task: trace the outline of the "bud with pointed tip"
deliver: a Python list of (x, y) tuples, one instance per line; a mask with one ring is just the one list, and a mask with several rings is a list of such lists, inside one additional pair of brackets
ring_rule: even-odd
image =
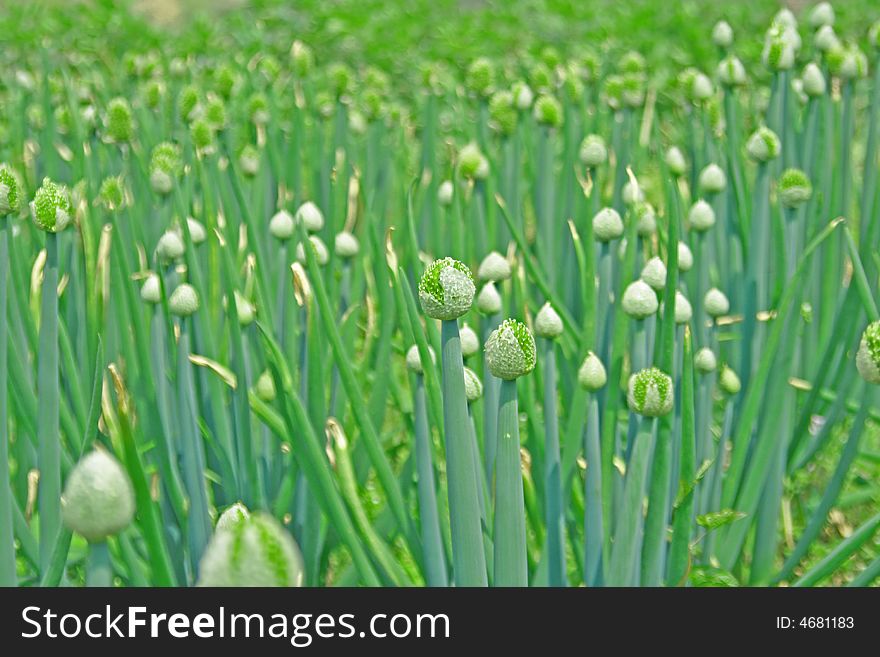
[(479, 312), (485, 315), (493, 315), (501, 312), (502, 306), (502, 300), (493, 282), (488, 282), (481, 288), (480, 292), (477, 296), (476, 305)]
[(438, 193), (438, 202), (443, 206), (448, 206), (452, 203), (454, 192), (454, 187), (452, 181), (446, 180), (439, 185), (437, 195)]
[(21, 186), (16, 172), (10, 167), (5, 164), (0, 164), (0, 218), (17, 212), (20, 206), (20, 192)]
[(462, 148), (459, 153), (458, 164), (459, 173), (466, 179), (483, 180), (488, 177), (489, 169), (488, 161), (479, 148), (476, 143), (469, 143)]
[(163, 260), (168, 261), (172, 261), (181, 257), (186, 250), (178, 230), (167, 230), (160, 238), (157, 244), (156, 251), (159, 257)]
[(523, 81), (519, 81), (514, 83), (511, 89), (516, 107), (519, 111), (524, 111), (530, 108), (534, 99), (534, 93), (527, 83)]
[(780, 150), (780, 141), (776, 133), (763, 125), (755, 131), (749, 138), (746, 146), (749, 157), (754, 160), (760, 163), (764, 163), (779, 156)]
[(250, 517), (250, 513), (246, 506), (241, 502), (237, 502), (225, 510), (218, 519), (216, 524), (215, 531), (221, 531), (232, 530), (238, 523), (243, 521)]
[(833, 25), (835, 18), (835, 13), (831, 3), (823, 1), (814, 6), (810, 12), (808, 17), (810, 25), (815, 29), (825, 25)]
[(726, 187), (727, 180), (724, 170), (716, 164), (712, 163), (704, 168), (700, 173), (698, 183), (700, 188), (703, 192), (711, 194), (723, 192)]
[(655, 212), (653, 207), (650, 203), (644, 202), (636, 205), (637, 225), (637, 233), (639, 237), (648, 238), (652, 236), (656, 231), (657, 225)]
[(704, 307), (707, 314), (711, 317), (716, 318), (727, 314), (730, 308), (729, 301), (725, 294), (717, 288), (712, 288), (705, 294), (704, 301)]
[(667, 269), (661, 258), (655, 256), (648, 260), (643, 268), (640, 276), (641, 280), (648, 284), (653, 290), (658, 291), (662, 290), (666, 286)]
[(880, 384), (880, 321), (875, 321), (868, 325), (862, 335), (856, 357), (856, 363), (858, 371), (861, 376), (866, 382), (874, 384)]
[(656, 293), (648, 284), (641, 280), (637, 280), (627, 286), (622, 299), (622, 309), (631, 317), (641, 320), (653, 315), (657, 311), (659, 304)]
[[(316, 235), (309, 235), (308, 242), (311, 246), (318, 265), (323, 266), (329, 262), (329, 253), (327, 248), (322, 239)], [(303, 242), (299, 242), (296, 247), (295, 252), (295, 259), (301, 263), (306, 263), (306, 255)]]
[(592, 219), (592, 225), (595, 238), (601, 242), (609, 242), (619, 238), (623, 235), (624, 229), (624, 225), (619, 213), (612, 208), (607, 207), (600, 210)]
[(467, 358), (479, 351), (480, 345), (479, 338), (474, 330), (468, 324), (463, 324), (459, 334), (462, 354), (463, 358)]
[(739, 378), (734, 370), (725, 364), (721, 370), (719, 378), (719, 385), (724, 392), (729, 395), (735, 395), (739, 393), (741, 389), (741, 383)]
[(607, 381), (607, 376), (605, 368), (601, 361), (595, 353), (590, 351), (578, 371), (578, 383), (585, 389), (589, 391), (594, 392), (605, 386)]
[(132, 137), (134, 129), (131, 107), (127, 100), (121, 97), (117, 97), (110, 100), (107, 107), (107, 111), (105, 121), (106, 134), (110, 141), (117, 143), (124, 143), (130, 141)]
[(826, 81), (824, 75), (818, 65), (814, 62), (810, 62), (805, 67), (802, 74), (802, 83), (804, 92), (811, 97), (818, 97), (824, 95), (826, 91)]
[(537, 314), (534, 322), (535, 334), (539, 337), (549, 339), (554, 339), (560, 336), (564, 330), (562, 319), (549, 302), (547, 302), (542, 307)]
[(687, 169), (687, 164), (684, 156), (681, 150), (676, 146), (672, 146), (667, 151), (665, 155), (665, 162), (670, 172), (676, 177), (683, 175)]
[(201, 587), (245, 587), (268, 586), (285, 587), (302, 586), (304, 577), (304, 566), (300, 551), (291, 534), (270, 515), (258, 512), (241, 519), (226, 530), (215, 532), (201, 559), (197, 585)]
[(59, 233), (71, 222), (73, 209), (68, 188), (52, 181), (47, 177), (43, 181), (42, 186), (36, 191), (34, 199), (31, 203), (31, 211), (35, 224), (41, 229), (47, 232)]
[[(412, 345), (407, 352), (405, 359), (407, 368), (414, 373), (420, 374), (424, 373), (419, 350), (417, 345)], [(432, 362), (436, 363), (436, 357), (433, 349), (429, 345), (428, 349)]]
[(667, 414), (672, 410), (674, 399), (672, 378), (657, 368), (652, 367), (640, 371), (630, 376), (628, 386), (627, 399), (630, 410), (645, 417), (659, 417)]
[(459, 261), (447, 257), (433, 261), (425, 271), (418, 286), (420, 302), (425, 313), (431, 318), (449, 321), (454, 320), (463, 315), (472, 307), (475, 290), (474, 278), (469, 268)]
[(204, 225), (193, 218), (189, 217), (187, 220), (187, 227), (193, 244), (198, 245), (203, 243), (207, 237), (207, 233)]
[(359, 243), (356, 237), (351, 232), (343, 231), (337, 234), (334, 239), (334, 249), (337, 256), (344, 259), (349, 259), (355, 257), (359, 252)]
[(814, 37), (814, 44), (817, 50), (824, 53), (827, 53), (840, 47), (840, 42), (832, 26), (830, 25), (824, 25), (817, 30)]
[(298, 208), (294, 216), (295, 223), (302, 223), (308, 232), (318, 232), (324, 227), (324, 218), (322, 213), (318, 207), (311, 201), (306, 201)]
[(645, 198), (644, 192), (638, 182), (633, 182), (632, 180), (628, 180), (624, 185), (622, 189), (622, 197), (625, 204), (629, 206), (639, 203), (644, 202)]
[(539, 97), (535, 103), (533, 112), (535, 120), (540, 124), (551, 128), (555, 128), (560, 126), (562, 122), (562, 108), (560, 103), (555, 97), (544, 94)]
[(676, 324), (686, 324), (692, 319), (692, 307), (689, 301), (682, 292), (677, 290), (675, 296), (674, 319)]
[(268, 403), (274, 401), (276, 397), (276, 390), (274, 380), (272, 376), (268, 370), (265, 370), (258, 378), (254, 387), (256, 395), (261, 401)]
[(590, 134), (585, 137), (581, 143), (579, 150), (579, 158), (584, 165), (590, 168), (594, 168), (606, 162), (608, 155), (606, 144), (602, 137), (594, 134)]
[(471, 369), (467, 367), (464, 367), (464, 377), (465, 395), (468, 403), (472, 403), (480, 398), (483, 393), (483, 385), (477, 374)]
[(729, 48), (733, 42), (733, 30), (729, 24), (725, 20), (720, 20), (714, 25), (712, 32), (712, 40), (719, 48)]
[(159, 277), (155, 274), (150, 274), (144, 282), (140, 294), (142, 300), (148, 303), (157, 304), (161, 299), (161, 289)]
[(241, 326), (248, 326), (255, 320), (256, 310), (252, 303), (237, 291), (235, 291), (234, 294), (238, 321)]
[(718, 76), (721, 82), (727, 87), (742, 86), (747, 82), (747, 76), (745, 68), (743, 64), (739, 58), (733, 55), (729, 55), (719, 63), (717, 70)]
[(694, 261), (692, 252), (686, 243), (682, 242), (678, 242), (678, 269), (683, 272), (689, 271), (693, 266)]
[(290, 239), (295, 229), (295, 222), (293, 216), (285, 209), (281, 209), (270, 219), (269, 226), (270, 234), (277, 239), (283, 241)]
[(198, 293), (192, 285), (185, 284), (180, 285), (173, 291), (169, 300), (169, 308), (172, 314), (182, 317), (186, 317), (192, 315), (198, 310), (200, 302)]
[(490, 373), (495, 377), (506, 380), (512, 380), (529, 373), (534, 369), (537, 360), (535, 341), (530, 331), (523, 323), (513, 319), (506, 319), (492, 333), (486, 343), (485, 350), (487, 363)]
[(120, 463), (104, 450), (96, 449), (81, 459), (69, 474), (61, 500), (62, 520), (67, 527), (93, 543), (101, 542), (125, 529), (131, 523), (135, 510), (135, 501), (130, 479)]
[(688, 221), (691, 229), (700, 232), (704, 232), (715, 226), (716, 218), (714, 210), (710, 204), (701, 198), (690, 209), (688, 215)]
[(715, 371), (717, 364), (717, 360), (713, 351), (709, 347), (704, 347), (698, 350), (694, 358), (694, 364), (697, 370), (702, 373), (709, 373)]
[(809, 200), (812, 194), (812, 186), (808, 177), (804, 171), (795, 168), (791, 168), (784, 171), (779, 180), (778, 187), (778, 191), (781, 202), (788, 207), (797, 207)]
[(480, 281), (491, 281), (496, 282), (505, 280), (511, 277), (512, 272), (510, 264), (504, 256), (496, 251), (492, 251), (483, 259), (478, 268), (477, 276)]

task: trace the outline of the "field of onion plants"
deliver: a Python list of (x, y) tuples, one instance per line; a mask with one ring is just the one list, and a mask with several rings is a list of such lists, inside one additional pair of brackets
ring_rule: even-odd
[[(436, 26), (449, 49), (412, 37), (406, 53), (356, 47), (362, 26), (322, 13), (318, 21), (274, 3), (160, 29), (115, 2), (5, 10), (0, 94), (0, 586), (760, 586), (869, 585), (880, 577), (880, 486), (877, 481), (880, 365), (880, 216), (880, 23), (852, 5), (844, 28), (827, 2), (792, 11), (765, 0), (716, 22), (693, 12), (700, 43), (644, 46), (625, 34), (547, 40), (519, 10), (520, 41), (454, 48), (455, 20)], [(380, 16), (395, 48), (425, 18), (405, 8), (384, 7)]]

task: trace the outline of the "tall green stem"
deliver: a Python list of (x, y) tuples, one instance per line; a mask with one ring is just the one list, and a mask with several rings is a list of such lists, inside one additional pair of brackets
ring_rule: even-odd
[(528, 584), (524, 497), (520, 448), (517, 391), (515, 380), (503, 380), (499, 398), (498, 447), (496, 462), (496, 483), (494, 549), (494, 586), (522, 587)]

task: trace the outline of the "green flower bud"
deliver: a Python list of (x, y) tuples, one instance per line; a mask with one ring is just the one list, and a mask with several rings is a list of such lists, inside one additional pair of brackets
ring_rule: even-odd
[(235, 69), (230, 64), (223, 64), (214, 70), (214, 89), (222, 98), (229, 99), (232, 97), (234, 91), (238, 85), (239, 79)]
[(868, 64), (865, 54), (854, 44), (850, 44), (846, 46), (834, 48), (828, 52), (826, 56), (831, 73), (845, 81), (863, 77), (867, 74)]
[(840, 42), (832, 26), (826, 25), (818, 29), (814, 37), (814, 44), (817, 50), (824, 53), (830, 52), (840, 47)]
[(241, 502), (237, 502), (225, 510), (218, 519), (215, 528), (217, 532), (230, 530), (234, 529), (236, 525), (250, 517), (250, 512)]
[(535, 318), (535, 335), (542, 338), (550, 339), (554, 339), (560, 336), (564, 329), (562, 319), (549, 302), (547, 302), (541, 308)]
[(601, 242), (608, 242), (618, 239), (623, 235), (624, 229), (623, 222), (618, 212), (612, 208), (606, 207), (599, 211), (594, 217), (592, 221), (592, 225), (595, 238)]
[(134, 127), (131, 107), (126, 99), (119, 97), (115, 97), (108, 103), (105, 121), (105, 126), (107, 137), (112, 141), (118, 143), (124, 143), (130, 141), (133, 135)]
[(774, 25), (768, 32), (762, 54), (762, 60), (765, 66), (774, 71), (781, 71), (790, 69), (794, 64), (796, 47), (791, 31), (780, 25)]
[(205, 242), (207, 238), (207, 232), (204, 225), (191, 217), (187, 217), (187, 227), (190, 234), (190, 239), (192, 240), (193, 244), (197, 246)]
[(483, 259), (478, 268), (477, 276), (480, 281), (494, 281), (494, 282), (506, 280), (511, 276), (512, 272), (510, 264), (504, 256), (496, 251), (492, 251)]
[(739, 393), (741, 389), (741, 382), (735, 371), (725, 364), (721, 370), (719, 378), (719, 386), (727, 395), (735, 395)]
[(856, 364), (859, 373), (866, 382), (874, 384), (880, 383), (880, 321), (875, 321), (868, 325), (862, 335), (859, 348), (856, 355)]
[(688, 215), (688, 221), (692, 230), (699, 232), (705, 232), (714, 226), (716, 221), (715, 212), (711, 205), (704, 200), (700, 199), (690, 208)]
[(714, 44), (721, 48), (728, 48), (732, 45), (734, 36), (731, 26), (726, 21), (722, 20), (716, 23), (712, 31), (712, 40)]
[(226, 106), (222, 99), (214, 95), (210, 95), (205, 106), (204, 119), (216, 130), (220, 130), (224, 129), (227, 123), (227, 117)]
[(639, 371), (629, 378), (627, 399), (630, 410), (646, 417), (659, 417), (665, 415), (673, 409), (674, 396), (672, 379), (666, 374), (654, 367)]
[(606, 162), (608, 155), (607, 148), (603, 139), (598, 135), (591, 134), (586, 136), (581, 143), (579, 151), (579, 158), (584, 165), (590, 168), (594, 168)]
[(746, 85), (747, 80), (747, 76), (745, 68), (740, 59), (733, 55), (729, 55), (719, 63), (717, 70), (718, 77), (725, 86), (730, 87)]
[(31, 204), (31, 211), (35, 224), (44, 231), (57, 233), (63, 230), (72, 220), (73, 210), (69, 191), (66, 186), (55, 183), (48, 178), (44, 178), (42, 186), (36, 191), (34, 199)]
[(656, 231), (657, 224), (656, 219), (656, 215), (653, 207), (650, 203), (644, 202), (636, 205), (635, 209), (637, 217), (637, 232), (639, 237), (648, 238), (652, 236)]
[(811, 9), (808, 18), (810, 26), (815, 29), (825, 25), (833, 25), (835, 18), (835, 13), (832, 5), (828, 2), (820, 2)]
[[(407, 351), (405, 359), (407, 368), (414, 373), (420, 374), (424, 373), (419, 350), (417, 345), (412, 345), (408, 351)], [(429, 345), (428, 350), (432, 363), (436, 363), (436, 357), (433, 349)]]
[(297, 78), (301, 80), (308, 76), (314, 66), (314, 55), (312, 49), (307, 45), (298, 40), (293, 42), (290, 51), (293, 70)]
[(464, 367), (464, 375), (465, 395), (468, 403), (472, 403), (478, 400), (483, 395), (483, 385), (478, 376), (473, 370), (467, 367)]
[(553, 128), (559, 127), (562, 122), (562, 108), (560, 103), (555, 97), (548, 95), (541, 95), (535, 103), (533, 113), (536, 121), (540, 124)]
[(447, 207), (451, 205), (454, 194), (454, 186), (451, 180), (445, 180), (438, 186), (438, 201), (441, 206)]
[(641, 53), (634, 51), (629, 51), (623, 54), (618, 63), (619, 70), (623, 73), (644, 73), (647, 68), (647, 64), (645, 58)]
[(629, 73), (622, 76), (621, 81), (621, 93), (620, 97), (624, 105), (633, 108), (641, 107), (644, 103), (645, 99), (645, 76), (641, 73)]
[(717, 164), (711, 163), (702, 170), (699, 176), (698, 184), (700, 189), (705, 193), (711, 194), (723, 192), (726, 187), (726, 176), (723, 170)]
[(69, 474), (61, 500), (62, 520), (70, 530), (79, 534), (92, 543), (102, 542), (108, 537), (119, 533), (129, 525), (135, 513), (135, 503), (130, 479), (118, 461), (105, 451), (96, 449), (81, 459)]
[(806, 94), (811, 97), (816, 97), (823, 96), (826, 91), (826, 81), (824, 75), (818, 65), (813, 62), (811, 62), (806, 65), (802, 74), (802, 78), (803, 89)]
[(585, 389), (592, 392), (597, 391), (606, 385), (607, 380), (607, 376), (605, 368), (598, 356), (590, 350), (578, 371), (578, 383)]
[(712, 82), (704, 73), (697, 71), (691, 79), (691, 83), (688, 90), (690, 98), (694, 103), (698, 104), (704, 102), (710, 98), (714, 92)]
[(343, 259), (347, 259), (354, 258), (359, 252), (359, 243), (356, 237), (351, 232), (343, 231), (337, 234), (334, 239), (334, 251), (337, 256)]
[(244, 587), (267, 586), (286, 587), (302, 585), (304, 576), (303, 560), (297, 544), (287, 530), (268, 514), (260, 512), (239, 520), (231, 527), (215, 533), (207, 547), (200, 563), (198, 587)]
[(780, 142), (778, 137), (773, 131), (766, 127), (762, 126), (753, 133), (748, 140), (746, 148), (750, 158), (760, 163), (765, 163), (779, 156), (780, 152)]
[(729, 312), (730, 307), (729, 302), (725, 294), (716, 288), (712, 288), (705, 294), (704, 301), (704, 308), (706, 312), (710, 317), (715, 318), (725, 315)]
[(478, 58), (472, 62), (467, 71), (465, 79), (466, 86), (470, 92), (480, 97), (489, 97), (492, 92), (495, 79), (495, 71), (493, 63), (487, 58)]
[(281, 209), (270, 219), (269, 226), (270, 234), (277, 239), (284, 241), (288, 239), (292, 236), (295, 229), (295, 223), (294, 218), (286, 209)]
[[(121, 207), (123, 203), (125, 194), (122, 176), (111, 176), (104, 179), (99, 190), (99, 199), (106, 209), (111, 211)], [(2, 190), (0, 190), (0, 197), (2, 197)]]
[(296, 223), (302, 223), (308, 232), (317, 232), (323, 229), (324, 223), (324, 218), (322, 213), (318, 207), (311, 201), (307, 201), (300, 205), (295, 214), (294, 219)]
[(140, 94), (143, 99), (145, 105), (149, 108), (154, 110), (158, 108), (165, 93), (165, 88), (161, 81), (157, 80), (148, 80), (141, 85), (140, 90)]
[(157, 193), (164, 195), (169, 194), (173, 188), (174, 181), (180, 174), (183, 168), (179, 146), (170, 142), (162, 142), (153, 148), (150, 161), (150, 181), (152, 189)]
[[(319, 236), (315, 235), (310, 235), (308, 239), (314, 253), (318, 266), (325, 266), (329, 261), (329, 253), (326, 246)], [(301, 242), (296, 245), (295, 256), (296, 260), (302, 263), (306, 262), (306, 257), (303, 243)]]
[(505, 319), (498, 328), (491, 333), (485, 345), (486, 360), (490, 373), (495, 377), (506, 380), (512, 380), (529, 373), (534, 369), (536, 362), (536, 348), (534, 339), (528, 328), (522, 323), (514, 319)]
[(717, 364), (717, 360), (713, 351), (707, 347), (703, 347), (696, 352), (694, 359), (694, 364), (697, 370), (702, 373), (709, 373), (715, 371)]
[(809, 200), (812, 194), (812, 185), (806, 173), (799, 169), (789, 168), (783, 172), (779, 180), (778, 187), (778, 191), (781, 202), (788, 207), (796, 207), (801, 205)]
[(251, 302), (237, 291), (235, 291), (234, 294), (238, 321), (241, 326), (248, 326), (253, 323), (256, 313), (256, 309)]
[(158, 304), (161, 299), (161, 287), (159, 277), (155, 274), (150, 274), (145, 280), (140, 293), (141, 299), (146, 302), (152, 304)]
[(269, 403), (275, 400), (276, 396), (276, 390), (274, 380), (270, 372), (266, 369), (259, 377), (255, 385), (255, 392), (258, 398), (262, 401)]
[(270, 117), (268, 98), (262, 92), (258, 92), (251, 95), (248, 101), (247, 107), (248, 115), (253, 123), (258, 126), (268, 124)]
[(460, 329), (460, 340), (461, 350), (463, 358), (467, 358), (477, 353), (480, 348), (479, 338), (474, 330), (470, 326), (465, 323)]
[(687, 163), (681, 150), (676, 146), (672, 146), (667, 151), (665, 155), (665, 162), (670, 171), (674, 176), (679, 177), (683, 175), (687, 170)]
[(14, 169), (5, 164), (0, 164), (0, 217), (4, 217), (15, 213), (20, 209), (21, 187), (18, 176)]
[(169, 300), (169, 308), (172, 314), (182, 317), (188, 317), (195, 313), (199, 308), (200, 303), (199, 296), (194, 287), (188, 284), (181, 284), (173, 291)]
[(641, 320), (646, 318), (656, 313), (658, 309), (659, 303), (656, 293), (648, 284), (641, 280), (637, 280), (627, 286), (622, 298), (622, 309), (631, 317)]
[(488, 176), (489, 170), (489, 166), (488, 161), (479, 148), (476, 143), (469, 143), (460, 150), (459, 155), (459, 159), (458, 166), (459, 172), (464, 178), (480, 180), (484, 179)]
[(425, 271), (418, 286), (420, 303), (425, 313), (431, 318), (449, 321), (454, 320), (466, 313), (472, 307), (475, 291), (474, 279), (469, 267), (458, 261), (448, 257), (433, 261)]
[(238, 163), (241, 171), (245, 177), (252, 178), (256, 176), (259, 171), (260, 159), (260, 154), (257, 148), (251, 144), (246, 144), (239, 153)]
[(694, 262), (692, 253), (687, 244), (683, 242), (679, 242), (678, 247), (678, 269), (682, 272), (688, 272), (692, 267)]
[(194, 85), (186, 85), (180, 92), (178, 96), (178, 107), (179, 115), (184, 121), (188, 122), (194, 118), (198, 112), (201, 102), (201, 94), (198, 88)]
[(490, 281), (482, 287), (477, 297), (476, 304), (478, 311), (485, 315), (493, 315), (501, 312), (502, 306), (502, 300), (493, 282)]
[(689, 301), (678, 289), (676, 292), (674, 304), (674, 319), (676, 324), (686, 324), (692, 319), (692, 307)]
[(182, 257), (185, 251), (185, 246), (178, 230), (167, 230), (160, 238), (157, 244), (156, 251), (161, 259), (167, 261), (172, 261)]
[(544, 62), (538, 62), (529, 70), (529, 78), (532, 88), (536, 89), (539, 93), (545, 93), (551, 91), (554, 85), (553, 74), (550, 68)]
[(524, 111), (530, 108), (534, 99), (534, 93), (527, 83), (523, 81), (518, 81), (513, 85), (511, 90), (513, 94), (515, 108), (520, 111)]
[(492, 127), (502, 135), (511, 135), (515, 131), (518, 119), (518, 112), (514, 104), (514, 98), (512, 92), (508, 91), (499, 91), (492, 96), (489, 103), (489, 116)]
[(654, 290), (659, 292), (666, 286), (667, 269), (664, 263), (660, 258), (655, 256), (648, 260), (643, 268), (640, 276), (641, 280), (648, 284)]
[(214, 128), (206, 119), (198, 119), (191, 124), (191, 137), (194, 145), (199, 152), (208, 152), (213, 149), (214, 141)]
[(637, 181), (628, 180), (623, 186), (622, 191), (622, 197), (624, 202), (628, 207), (645, 201), (645, 197), (644, 192)]

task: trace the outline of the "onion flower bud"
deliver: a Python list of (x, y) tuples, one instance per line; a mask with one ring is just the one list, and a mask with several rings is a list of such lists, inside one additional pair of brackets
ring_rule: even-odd
[(454, 320), (468, 312), (472, 306), (475, 292), (474, 278), (469, 268), (461, 262), (448, 257), (433, 262), (426, 270), (421, 278), (418, 288), (420, 302), (425, 313), (431, 318), (449, 321)]
[(63, 522), (70, 529), (93, 543), (104, 541), (108, 537), (119, 533), (129, 525), (135, 513), (135, 501), (130, 479), (118, 461), (105, 451), (97, 448), (81, 459), (69, 474), (61, 500)]
[(640, 371), (634, 374), (629, 378), (627, 394), (627, 400), (630, 410), (645, 417), (660, 417), (672, 411), (674, 399), (672, 378), (657, 368), (652, 367)]
[(537, 360), (535, 341), (529, 329), (522, 323), (514, 319), (506, 319), (492, 333), (486, 343), (485, 350), (488, 369), (493, 376), (505, 380), (512, 380), (529, 373), (534, 369)]

